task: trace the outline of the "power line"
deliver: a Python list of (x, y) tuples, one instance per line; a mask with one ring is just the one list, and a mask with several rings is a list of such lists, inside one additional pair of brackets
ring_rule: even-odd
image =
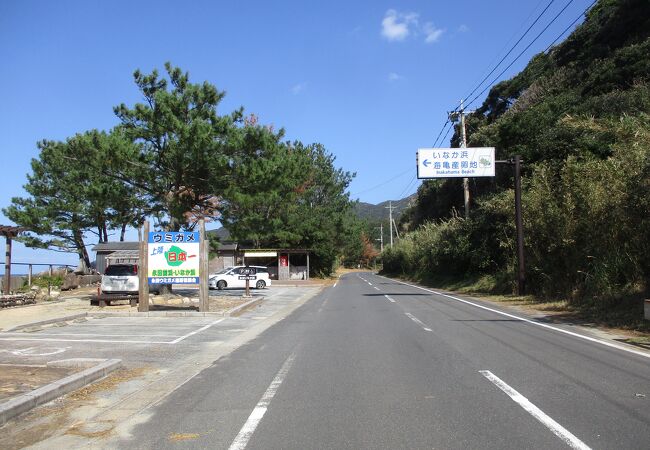
[(401, 193), (398, 198), (398, 199), (402, 199), (404, 196), (404, 195), (409, 189), (413, 183), (416, 179), (416, 175), (414, 175), (411, 179), (407, 186), (405, 188)]
[(598, 1), (599, 0), (594, 0), (577, 18), (560, 33), (552, 43), (548, 45), (544, 51), (545, 54), (563, 35), (581, 19)]
[(412, 171), (412, 168), (410, 168), (405, 171), (385, 181), (370, 188), (351, 194), (351, 196), (355, 196), (360, 194), (365, 193), (383, 186), (396, 179), (401, 177), (407, 173)]
[(447, 118), (447, 119), (440, 131), (434, 142), (433, 147), (436, 147), (436, 145), (440, 137), (444, 131), (446, 127), (450, 122), (449, 118)]
[[(530, 31), (533, 27), (541, 18), (549, 8), (553, 4), (555, 0), (551, 0), (532, 23), (510, 49), (493, 68), (478, 84), (464, 99), (463, 101), (467, 101), (481, 86), (497, 69), (514, 50), (517, 46), (525, 37)], [(568, 3), (570, 4), (573, 0)]]
[(570, 0), (537, 35), (514, 59), (510, 64), (503, 69), (486, 87), (467, 104), (467, 106), (471, 105), (474, 102), (487, 90), (494, 85), (507, 70), (526, 52), (557, 19), (570, 5), (575, 0)]

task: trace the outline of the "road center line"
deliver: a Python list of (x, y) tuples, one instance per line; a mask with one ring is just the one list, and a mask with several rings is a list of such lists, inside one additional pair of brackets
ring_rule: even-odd
[(576, 449), (591, 450), (587, 445), (538, 408), (522, 395), (488, 370), (480, 370), (479, 372), (486, 378), (509, 396), (514, 401), (522, 407), (527, 412), (544, 425), (559, 438), (572, 448)]
[(375, 286), (374, 285), (374, 289), (379, 290), (381, 289), (379, 288)]
[(384, 295), (390, 302), (395, 303), (395, 300), (390, 297), (391, 296), (385, 295)]
[(280, 369), (262, 397), (257, 404), (229, 448), (229, 450), (241, 450), (245, 449), (256, 428), (264, 416), (271, 401), (288, 373), (295, 358), (295, 353), (289, 356)]
[(428, 328), (425, 324), (418, 319), (416, 317), (409, 313), (405, 313), (406, 316), (419, 325), (426, 331), (432, 332), (432, 329)]
[(647, 353), (620, 345), (587, 336), (560, 328), (549, 325), (529, 319), (524, 318), (488, 307), (466, 300), (453, 296), (397, 280), (383, 277), (391, 281), (418, 289), (437, 295), (452, 299), (466, 304), (504, 316), (554, 331), (602, 345), (620, 350), (650, 359), (650, 353)]

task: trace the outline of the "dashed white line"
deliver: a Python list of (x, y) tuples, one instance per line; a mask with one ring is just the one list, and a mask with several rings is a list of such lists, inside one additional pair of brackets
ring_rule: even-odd
[(390, 297), (391, 296), (385, 295), (384, 295), (390, 302), (395, 303), (395, 300)]
[(375, 286), (373, 286), (375, 290), (379, 290), (381, 289)]
[(527, 412), (544, 425), (554, 434), (572, 448), (576, 449), (591, 450), (588, 446), (574, 435), (533, 404), (526, 398), (495, 375), (487, 370), (481, 370), (480, 373), (510, 397), (514, 401), (518, 404)]
[(425, 324), (418, 319), (416, 317), (409, 313), (405, 313), (406, 316), (419, 325), (426, 331), (432, 332), (432, 329), (428, 328)]
[(450, 295), (400, 281), (383, 277), (395, 282), (401, 284), (425, 291), (430, 293), (452, 299), (466, 304), (504, 316), (554, 331), (602, 345), (638, 355), (646, 358), (650, 358), (650, 353), (644, 352), (613, 343), (594, 338), (560, 328), (549, 325), (529, 319), (524, 318), (488, 307), (466, 300)]
[(241, 450), (245, 449), (256, 428), (264, 416), (270, 403), (289, 371), (296, 354), (292, 354), (286, 360), (260, 400), (255, 407), (242, 428), (229, 447), (230, 450)]

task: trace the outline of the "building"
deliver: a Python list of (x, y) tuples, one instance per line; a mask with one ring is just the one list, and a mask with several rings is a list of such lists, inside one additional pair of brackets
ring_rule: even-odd
[(107, 266), (111, 263), (116, 263), (120, 262), (127, 263), (134, 263), (138, 261), (139, 257), (139, 242), (119, 241), (121, 242), (110, 242), (100, 243), (94, 246), (91, 250), (96, 252), (95, 268), (98, 273), (103, 274)]

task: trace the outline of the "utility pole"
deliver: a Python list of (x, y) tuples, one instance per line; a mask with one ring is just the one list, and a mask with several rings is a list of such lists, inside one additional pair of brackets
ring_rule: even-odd
[[(467, 142), (465, 120), (465, 114), (463, 100), (460, 100), (460, 110), (452, 112), (449, 115), (450, 120), (455, 121), (458, 117), (460, 120), (461, 142), (461, 148), (467, 148)], [(469, 218), (470, 191), (469, 190), (469, 178), (463, 178), (464, 202), (465, 218)]]
[(395, 207), (392, 207), (392, 201), (390, 201), (388, 207), (384, 207), (389, 210), (389, 215), (390, 235), (390, 246), (392, 249), (393, 245), (393, 224), (392, 211)]
[(380, 252), (384, 253), (383, 252), (383, 222), (380, 222), (380, 239), (375, 239), (379, 241), (380, 241)]

